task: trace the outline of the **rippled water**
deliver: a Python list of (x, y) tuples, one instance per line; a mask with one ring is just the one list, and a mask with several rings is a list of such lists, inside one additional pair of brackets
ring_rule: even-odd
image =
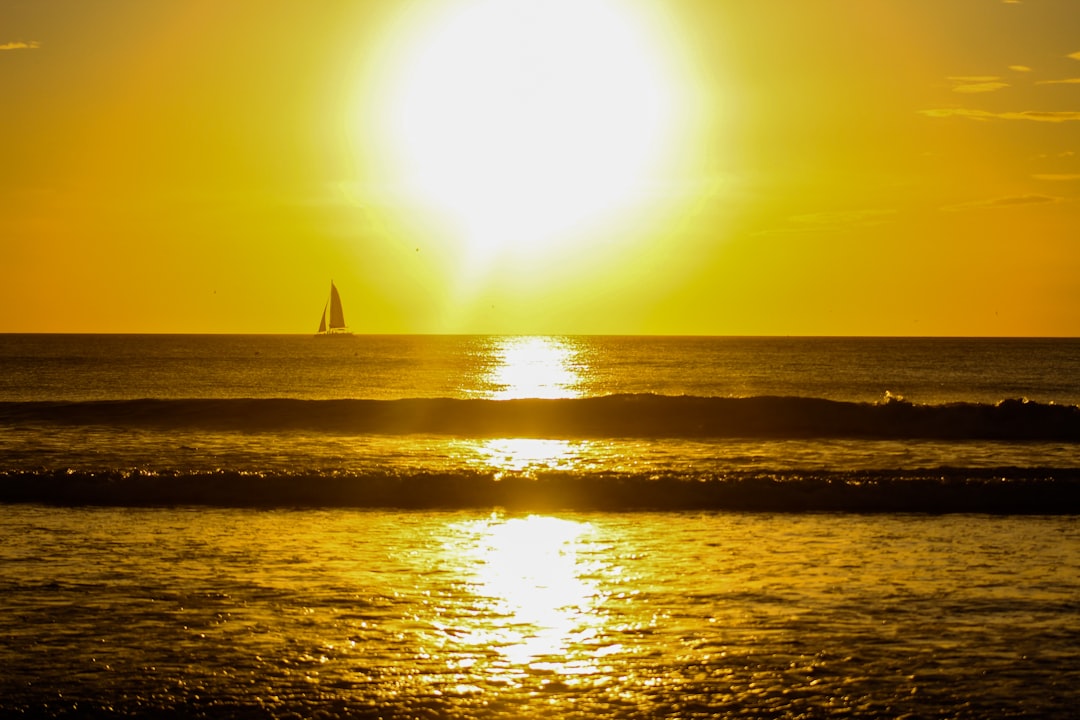
[(615, 393), (657, 393), (669, 395), (732, 396), (777, 395), (877, 402), (887, 391), (921, 404), (961, 401), (990, 402), (1021, 396), (1039, 401), (1080, 405), (1080, 338), (910, 338), (515, 336), (360, 336), (339, 341), (316, 340), (308, 336), (150, 335), (0, 335), (0, 400), (91, 400), (105, 398), (265, 398), (552, 397), (594, 396)]
[[(1000, 399), (1027, 397), (1053, 408), (1080, 402), (1080, 340), (358, 337), (350, 344), (325, 344), (306, 337), (0, 336), (0, 401), (8, 404), (0, 432), (0, 480), (15, 504), (0, 504), (0, 717), (649, 718), (761, 717), (1072, 718), (1080, 698), (1080, 532), (1075, 507), (1055, 504), (1059, 487), (1074, 501), (1080, 443), (1048, 434), (1039, 439), (846, 436), (669, 436), (662, 422), (654, 436), (387, 433), (262, 423), (262, 410), (287, 397), (330, 411), (339, 399), (454, 398), (476, 405), (512, 397), (574, 398), (624, 393), (713, 397), (784, 396), (879, 404), (887, 390), (916, 403), (979, 403), (992, 413)], [(745, 481), (747, 497), (794, 487), (790, 514), (703, 512), (692, 502), (684, 512), (582, 513), (583, 508), (669, 507), (656, 496)], [(466, 512), (359, 510), (338, 492), (386, 485), (418, 508), (445, 486), (478, 498)], [(495, 502), (508, 486), (529, 497), (559, 481), (567, 492), (601, 488), (601, 504)], [(806, 512), (807, 496), (889, 499), (874, 516)], [(190, 411), (222, 406), (235, 415), (248, 398), (260, 398), (247, 423), (221, 428)], [(999, 515), (941, 514), (991, 495), (1040, 503), (990, 507)], [(111, 417), (165, 399), (168, 419)], [(54, 418), (38, 408), (49, 403), (76, 403)], [(543, 515), (512, 514), (499, 507), (551, 511)], [(161, 507), (75, 507), (107, 502)]]
[(362, 511), (271, 511), (216, 509), (70, 509), (0, 506), (0, 709), (4, 714), (287, 717), (900, 717), (1073, 717), (1080, 681), (1080, 526), (1070, 517), (787, 515), (656, 513), (529, 515)]
[[(251, 410), (250, 422), (227, 431), (211, 427), (180, 399), (235, 400), (227, 409), (235, 415), (239, 399), (472, 399), (593, 397), (621, 393), (648, 393), (666, 396), (781, 396), (878, 403), (890, 392), (917, 403), (993, 403), (1019, 397), (1066, 406), (1080, 403), (1080, 339), (555, 337), (439, 336), (358, 336), (339, 343), (302, 336), (120, 336), (13, 335), (0, 337), (0, 398), (15, 419), (0, 423), (0, 472), (150, 470), (178, 474), (212, 471), (350, 473), (533, 473), (546, 471), (700, 477), (743, 471), (902, 470), (925, 468), (1080, 468), (1080, 443), (1045, 440), (1016, 442), (992, 435), (977, 441), (859, 437), (676, 437), (659, 424), (655, 436), (582, 438), (463, 433), (400, 435), (343, 429), (292, 427), (274, 432), (260, 425), (267, 410)], [(165, 426), (107, 414), (63, 422), (19, 419), (27, 406), (41, 402), (113, 402), (143, 398), (175, 400)]]

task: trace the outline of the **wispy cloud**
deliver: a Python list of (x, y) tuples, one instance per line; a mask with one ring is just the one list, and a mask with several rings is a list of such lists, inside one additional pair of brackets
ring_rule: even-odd
[(994, 76), (954, 76), (948, 78), (953, 84), (953, 91), (961, 93), (975, 93), (992, 92), (1009, 86), (1009, 84), (1001, 81), (1000, 77)]
[(1031, 67), (1023, 65), (1010, 65), (1009, 69), (1016, 72), (1020, 72), (1024, 73), (1033, 71)]
[(1003, 197), (986, 200), (975, 201), (942, 207), (941, 210), (950, 212), (957, 211), (1004, 208), (1033, 205), (1050, 204), (1060, 202), (1062, 198), (1054, 196), (1035, 194)]
[(1035, 179), (1046, 181), (1073, 181), (1080, 180), (1080, 173), (1063, 173), (1059, 174), (1036, 174), (1032, 176)]
[(1080, 121), (1080, 111), (1029, 111), (995, 112), (974, 109), (960, 108), (945, 108), (918, 111), (927, 117), (943, 118), (958, 117), (982, 121), (1002, 119), (1007, 120), (1022, 120), (1057, 123), (1075, 121)]
[(895, 214), (896, 210), (866, 209), (860, 210), (822, 212), (793, 216), (788, 219), (795, 223), (810, 225), (842, 225), (855, 224), (859, 225), (876, 224), (886, 217)]
[(1046, 80), (1036, 81), (1037, 85), (1067, 84), (1080, 84), (1080, 78), (1064, 78), (1066, 79), (1050, 80)]
[(1067, 57), (1078, 60), (1080, 60), (1080, 51), (1078, 51), (1068, 55)]
[(23, 41), (14, 41), (0, 44), (0, 51), (11, 50), (36, 49), (40, 47), (40, 43), (36, 41), (25, 42)]
[(827, 211), (787, 217), (788, 226), (769, 229), (756, 233), (760, 235), (779, 235), (821, 232), (838, 232), (853, 229), (879, 226), (888, 223), (897, 212), (896, 210), (874, 209), (861, 209), (844, 211)]

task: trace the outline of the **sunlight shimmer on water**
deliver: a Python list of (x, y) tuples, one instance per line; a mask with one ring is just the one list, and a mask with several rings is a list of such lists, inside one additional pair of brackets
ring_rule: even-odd
[[(582, 397), (582, 351), (572, 340), (550, 336), (501, 337), (494, 341), (490, 352), (494, 363), (485, 382), (490, 398), (500, 400), (522, 398), (556, 399)], [(527, 438), (500, 438), (476, 442), (476, 448), (485, 464), (495, 469), (497, 473), (528, 473), (538, 470), (567, 469), (578, 459), (581, 442), (573, 443), (563, 440)]]
[(487, 465), (497, 469), (497, 473), (531, 474), (538, 470), (570, 470), (579, 464), (582, 456), (587, 453), (589, 442), (552, 439), (520, 438), (506, 438), (480, 441), (477, 448)]
[(1080, 531), (1071, 517), (710, 513), (509, 513), (193, 508), (68, 508), (12, 504), (1, 513), (0, 580), (0, 717), (413, 718), (608, 720), (725, 717), (824, 718), (1072, 718), (1080, 679), (1080, 619), (1075, 611), (1080, 575)]
[(505, 520), (496, 517), (459, 523), (455, 541), (445, 551), (466, 564), (463, 569), (473, 601), (486, 609), (471, 622), (473, 626), (453, 636), (458, 652), (498, 653), (490, 661), (489, 675), (512, 684), (527, 675), (549, 675), (562, 684), (573, 685), (577, 677), (597, 672), (597, 656), (591, 652), (588, 641), (603, 630), (603, 616), (598, 611), (603, 596), (593, 575), (597, 568), (578, 555), (580, 545), (593, 529), (586, 523), (536, 515)]
[(579, 373), (579, 351), (570, 341), (557, 337), (541, 336), (499, 338), (493, 352), (497, 363), (491, 371), (488, 380), (492, 388), (491, 395), (492, 399), (535, 398), (569, 398), (581, 396), (580, 387), (582, 379)]

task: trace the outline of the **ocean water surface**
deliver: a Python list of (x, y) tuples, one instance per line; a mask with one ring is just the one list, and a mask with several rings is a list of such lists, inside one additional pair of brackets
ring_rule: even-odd
[(1059, 339), (719, 338), (520, 337), (86, 336), (0, 335), (0, 712), (25, 716), (238, 717), (1072, 717), (1080, 692), (1080, 341)]

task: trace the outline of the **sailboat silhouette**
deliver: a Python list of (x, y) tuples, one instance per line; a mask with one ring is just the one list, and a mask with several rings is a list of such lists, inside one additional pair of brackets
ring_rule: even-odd
[(352, 336), (345, 322), (340, 294), (331, 280), (330, 295), (322, 313), (318, 330), (316, 334), (317, 337), (334, 336)]

